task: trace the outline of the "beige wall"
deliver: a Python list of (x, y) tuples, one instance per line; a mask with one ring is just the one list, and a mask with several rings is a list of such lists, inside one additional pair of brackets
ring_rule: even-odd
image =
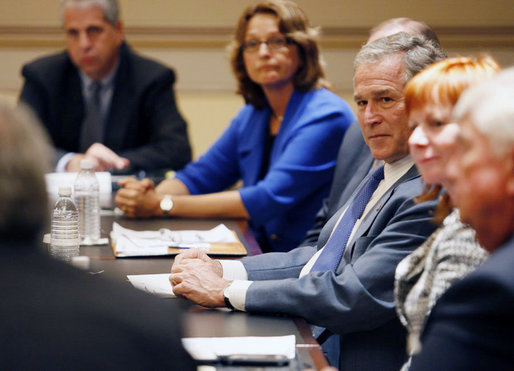
[[(404, 16), (423, 19), (433, 26), (511, 26), (514, 18), (513, 2), (508, 0), (398, 0), (386, 2), (375, 0), (356, 0), (352, 1), (334, 0), (297, 0), (298, 4), (306, 11), (312, 22), (326, 26), (336, 26), (369, 27), (386, 18)], [(233, 26), (244, 6), (254, 2), (250, 0), (120, 0), (123, 18), (132, 25), (168, 26), (172, 24), (179, 26)], [(60, 0), (2, 0), (0, 7), (0, 24), (5, 25), (56, 25), (56, 10)]]
[[(179, 107), (189, 122), (195, 157), (202, 153), (220, 133), (242, 104), (242, 99), (233, 94), (235, 83), (230, 71), (224, 48), (230, 38), (235, 22), (245, 5), (254, 2), (248, 0), (120, 0), (127, 38), (137, 50), (175, 68), (178, 76), (176, 87)], [(385, 2), (374, 0), (343, 1), (339, 0), (297, 0), (307, 13), (313, 24), (321, 26), (323, 33), (321, 44), (327, 67), (327, 77), (333, 82), (336, 92), (345, 98), (351, 98), (352, 59), (366, 38), (368, 29), (383, 20), (392, 17), (406, 16), (425, 21), (435, 29), (449, 55), (468, 55), (484, 51), (492, 54), (503, 66), (514, 65), (514, 0), (406, 0)], [(59, 0), (1, 0), (0, 8), (0, 94), (14, 102), (22, 84), (19, 72), (22, 64), (43, 54), (55, 52), (63, 47), (63, 37), (59, 22), (58, 9)]]

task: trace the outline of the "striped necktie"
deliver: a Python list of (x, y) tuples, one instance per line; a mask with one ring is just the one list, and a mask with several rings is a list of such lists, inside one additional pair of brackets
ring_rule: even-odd
[(380, 166), (371, 173), (356, 195), (351, 202), (322, 251), (312, 268), (310, 272), (319, 271), (323, 272), (331, 270), (335, 271), (340, 261), (349, 238), (356, 222), (361, 216), (365, 208), (380, 182), (384, 177), (384, 166)]

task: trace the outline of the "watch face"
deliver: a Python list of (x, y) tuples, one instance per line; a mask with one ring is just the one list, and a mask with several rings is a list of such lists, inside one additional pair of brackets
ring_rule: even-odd
[(167, 213), (168, 212), (172, 209), (173, 205), (173, 202), (170, 196), (166, 196), (161, 200), (160, 205), (160, 207), (163, 211)]

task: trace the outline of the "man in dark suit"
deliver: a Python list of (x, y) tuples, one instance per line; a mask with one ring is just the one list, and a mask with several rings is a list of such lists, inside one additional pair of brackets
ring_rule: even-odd
[(495, 76), (492, 80), (477, 85), (463, 93), (454, 110), (454, 117), (459, 124), (458, 147), (449, 162), (446, 169), (454, 185), (457, 197), (455, 202), (460, 211), (462, 222), (468, 222), (476, 231), (477, 239), (491, 254), (488, 260), (481, 266), (448, 289), (435, 305), (424, 329), (421, 353), (413, 358), (411, 370), (512, 370), (514, 366), (514, 105), (514, 66)]
[(14, 109), (0, 103), (0, 287), (2, 298), (0, 306), (0, 369), (78, 369), (99, 370), (154, 369), (195, 370), (193, 362), (181, 345), (181, 314), (176, 302), (159, 299), (125, 285), (92, 275), (52, 258), (41, 249), (42, 233), (48, 226), (48, 210), (44, 174), (49, 168), (51, 149), (45, 132), (28, 110)]
[(48, 131), (56, 150), (56, 171), (80, 171), (80, 160), (85, 157), (92, 159), (96, 170), (114, 170), (128, 172), (142, 170), (179, 169), (192, 159), (186, 124), (177, 109), (173, 88), (175, 77), (173, 70), (147, 58), (135, 54), (124, 41), (123, 26), (119, 18), (117, 0), (102, 1), (64, 0), (62, 6), (63, 25), (66, 33), (67, 50), (61, 53), (40, 58), (24, 66), (22, 71), (25, 81), (19, 100), (32, 107)]
[[(323, 271), (312, 270), (331, 238), (341, 227), (340, 218), (356, 195), (351, 193), (347, 201), (325, 225), (315, 245), (299, 247), (287, 253), (271, 253), (229, 262), (214, 261), (199, 251), (184, 252), (175, 259), (171, 277), (175, 292), (205, 306), (227, 306), (251, 312), (272, 312), (304, 317), (311, 323), (341, 335), (340, 348), (340, 369), (353, 370), (399, 369), (405, 357), (405, 332), (395, 315), (393, 289), (394, 271), (398, 262), (422, 243), (436, 227), (430, 221), (434, 203), (416, 204), (413, 200), (423, 190), (419, 175), (408, 154), (407, 141), (410, 133), (403, 98), (403, 88), (408, 79), (424, 67), (443, 57), (441, 50), (425, 39), (402, 33), (378, 40), (363, 47), (355, 59), (354, 92), (362, 134), (374, 158), (385, 162), (385, 178), (379, 185), (353, 230), (335, 269)], [(368, 180), (368, 167), (361, 169), (357, 164), (355, 177)], [(355, 187), (357, 192), (363, 187), (359, 184)]]

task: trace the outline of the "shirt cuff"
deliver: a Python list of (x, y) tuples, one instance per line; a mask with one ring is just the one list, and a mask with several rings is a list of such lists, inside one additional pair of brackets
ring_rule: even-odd
[(249, 287), (254, 281), (240, 280), (234, 280), (226, 290), (225, 295), (228, 299), (234, 308), (235, 309), (241, 311), (245, 311), (245, 306), (246, 294)]
[(248, 280), (248, 274), (244, 266), (240, 261), (236, 260), (219, 260), (222, 266), (223, 270), (223, 278), (228, 281), (239, 280)]
[(61, 157), (57, 163), (55, 170), (57, 172), (66, 172), (66, 167), (69, 161), (71, 161), (72, 157), (76, 154), (74, 153), (67, 153)]

